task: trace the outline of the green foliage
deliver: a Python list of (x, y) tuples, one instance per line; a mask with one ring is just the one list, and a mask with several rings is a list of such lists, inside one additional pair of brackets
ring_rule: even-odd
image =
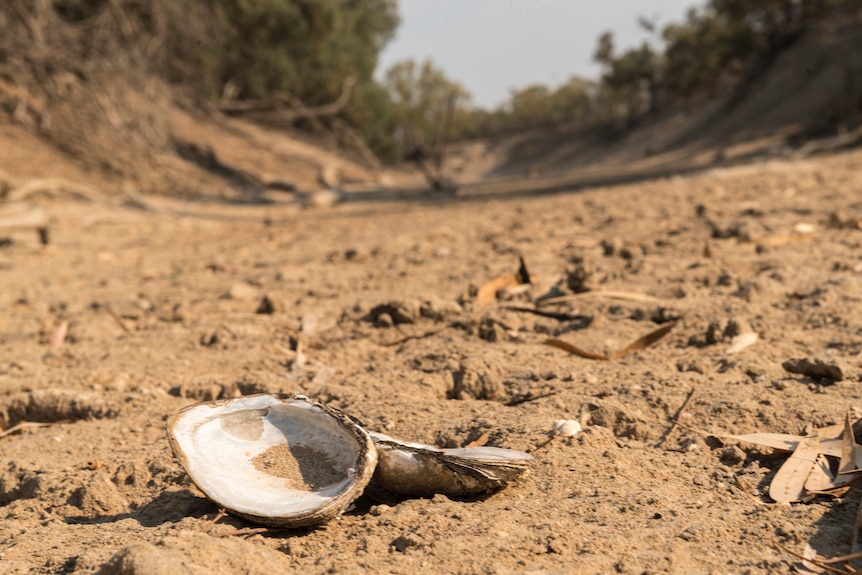
[[(702, 8), (689, 10), (685, 20), (659, 28), (656, 22), (642, 17), (638, 22), (652, 40), (620, 52), (610, 31), (599, 36), (593, 56), (603, 72), (598, 83), (575, 77), (557, 88), (536, 84), (512, 91), (508, 102), (494, 111), (472, 108), (468, 92), (431, 62), (403, 61), (389, 68), (381, 85), (372, 78), (380, 52), (398, 26), (397, 0), (153, 0), (146, 2), (130, 0), (121, 4), (138, 29), (148, 33), (148, 54), (164, 77), (204, 100), (219, 98), (227, 91), (235, 98), (264, 98), (287, 93), (312, 106), (335, 101), (347, 76), (356, 78), (351, 99), (339, 115), (363, 135), (377, 155), (389, 162), (418, 149), (433, 150), (444, 140), (497, 136), (535, 128), (608, 122), (627, 123), (670, 107), (713, 96), (759, 70), (807, 24), (838, 14), (854, 14), (862, 10), (860, 0), (706, 0)], [(116, 0), (52, 0), (53, 9), (65, 20), (86, 28), (96, 15)]]
[(397, 0), (173, 0), (164, 3), (166, 30), (158, 64), (163, 74), (174, 83), (186, 87), (202, 99), (218, 98), (228, 86), (236, 99), (263, 98), (286, 93), (298, 98), (308, 107), (331, 102), (340, 94), (345, 77), (353, 76), (356, 80), (351, 99), (342, 116), (364, 136), (377, 154), (390, 159), (398, 155), (394, 131), (395, 122), (387, 93), (372, 79), (379, 53), (392, 36), (398, 24)]
[[(403, 150), (408, 153), (435, 148), (450, 135), (444, 133), (454, 118), (457, 109), (464, 108), (469, 102), (469, 95), (463, 87), (446, 77), (443, 71), (427, 60), (420, 65), (413, 60), (406, 60), (395, 64), (386, 72), (385, 83), (394, 103)], [(458, 116), (463, 121), (463, 113)]]
[[(648, 44), (616, 54), (612, 35), (606, 32), (599, 38), (593, 57), (603, 68), (600, 107), (609, 117), (630, 119), (658, 111), (662, 106), (689, 102), (693, 99), (714, 96), (751, 74), (761, 71), (775, 53), (782, 49), (809, 23), (843, 12), (858, 12), (862, 4), (854, 0), (709, 0), (703, 8), (690, 10), (684, 22), (668, 24), (660, 31), (661, 51)], [(641, 27), (654, 35), (658, 32), (653, 22), (641, 18)]]

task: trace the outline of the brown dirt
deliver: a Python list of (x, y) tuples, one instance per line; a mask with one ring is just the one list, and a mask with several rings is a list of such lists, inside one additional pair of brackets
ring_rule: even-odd
[[(859, 494), (786, 506), (756, 503), (734, 485), (739, 481), (761, 501), (784, 456), (727, 446), (681, 428), (666, 436), (675, 413), (696, 387), (682, 421), (687, 426), (724, 433), (799, 432), (861, 414), (862, 230), (828, 225), (834, 211), (842, 221), (862, 217), (862, 151), (815, 159), (774, 161), (691, 176), (544, 196), (472, 195), (434, 202), (352, 202), (324, 210), (303, 210), (297, 205), (242, 206), (148, 198), (152, 212), (47, 197), (35, 199), (55, 219), (52, 244), (41, 248), (35, 234), (16, 233), (0, 255), (0, 426), (45, 421), (0, 438), (0, 570), (6, 573), (383, 573), (786, 573), (797, 560), (772, 545), (774, 539), (800, 552), (807, 542), (825, 556), (848, 553)], [(580, 419), (585, 431), (539, 448), (529, 474), (499, 493), (466, 501), (437, 497), (379, 504), (363, 497), (352, 512), (320, 528), (221, 537), (251, 525), (231, 517), (209, 524), (219, 510), (194, 487), (170, 451), (164, 426), (167, 416), (191, 402), (257, 392), (298, 392), (345, 410), (373, 429), (407, 440), (458, 447), (487, 434), (489, 444), (528, 451), (546, 442), (555, 419)], [(649, 294), (659, 303), (582, 298), (553, 308), (556, 318), (517, 311), (554, 287), (567, 294), (567, 286)], [(614, 361), (585, 360), (540, 343), (551, 336), (599, 354), (609, 354), (678, 316), (677, 326), (657, 344)], [(516, 271), (521, 253), (536, 283), (491, 306), (477, 309), (470, 294), (491, 278)], [(835, 384), (786, 372), (781, 362), (805, 356), (840, 362), (849, 376)], [(726, 353), (730, 336), (748, 324), (761, 340), (734, 356)], [(88, 178), (55, 157), (53, 168), (70, 177)], [(52, 336), (65, 323), (68, 329), (63, 345), (51, 347)], [(796, 224), (813, 224), (814, 234), (798, 235)], [(35, 171), (23, 161), (16, 176)]]
[(286, 485), (292, 489), (304, 491), (311, 491), (340, 481), (345, 475), (325, 453), (308, 446), (298, 445), (290, 445), (286, 443), (271, 447), (254, 458), (252, 462), (257, 469), (271, 475), (286, 479)]

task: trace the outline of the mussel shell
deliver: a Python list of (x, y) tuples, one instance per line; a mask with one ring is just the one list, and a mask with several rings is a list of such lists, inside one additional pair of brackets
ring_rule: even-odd
[[(356, 421), (337, 409), (310, 401), (303, 396), (261, 394), (188, 406), (172, 416), (168, 422), (168, 434), (173, 450), (191, 479), (206, 496), (222, 507), (250, 521), (270, 526), (295, 527), (322, 523), (343, 513), (364, 490), (373, 475), (377, 462), (377, 452), (369, 435)], [(281, 455), (287, 454), (299, 480), (261, 470), (254, 460), (272, 448), (282, 449)]]
[(447, 495), (470, 495), (502, 488), (525, 471), (531, 458), (528, 454), (515, 450), (492, 447), (480, 447), (453, 449), (442, 449), (422, 444), (403, 442), (385, 435), (371, 432), (378, 454), (378, 464), (372, 481), (374, 485), (394, 494), (413, 496), (428, 496), (439, 493)]

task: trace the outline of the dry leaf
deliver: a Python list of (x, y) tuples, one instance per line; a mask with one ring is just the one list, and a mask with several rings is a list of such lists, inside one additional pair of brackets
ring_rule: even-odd
[(506, 274), (493, 279), (481, 286), (478, 291), (476, 301), (478, 306), (485, 306), (495, 301), (498, 292), (502, 289), (516, 287), (523, 284), (530, 284), (532, 280), (522, 256), (519, 256), (519, 268), (517, 272), (512, 274)]
[(806, 495), (805, 484), (808, 477), (815, 465), (820, 451), (820, 437), (809, 437), (799, 443), (793, 453), (778, 471), (770, 484), (769, 495), (775, 502), (792, 502), (801, 500)]
[[(759, 433), (739, 435), (710, 433), (709, 435), (723, 439), (732, 439), (764, 447), (791, 452), (796, 450), (800, 442), (810, 438), (809, 437), (786, 434), (770, 433)], [(818, 432), (818, 437), (820, 437), (820, 444), (819, 451), (826, 456), (840, 457), (841, 453), (842, 443), (840, 439), (829, 438), (823, 439)]]
[(519, 285), (518, 274), (507, 274), (498, 277), (486, 283), (479, 288), (476, 301), (478, 306), (485, 306), (495, 301), (497, 292), (501, 289), (508, 287), (513, 287)]
[(666, 335), (675, 325), (677, 321), (673, 321), (639, 338), (624, 348), (610, 355), (598, 354), (584, 350), (566, 341), (554, 338), (546, 339), (543, 343), (583, 358), (606, 361), (619, 359), (631, 352), (645, 349)]
[(821, 454), (817, 457), (816, 462), (804, 484), (805, 491), (809, 493), (826, 491), (832, 488), (835, 477), (831, 471), (827, 457)]
[(610, 360), (608, 356), (602, 354), (598, 354), (584, 350), (570, 343), (563, 340), (553, 338), (549, 338), (542, 342), (546, 345), (552, 346), (577, 356), (589, 359), (601, 360), (605, 361)]
[(480, 447), (486, 445), (490, 438), (490, 434), (487, 430), (479, 437), (463, 446), (465, 448)]
[(723, 439), (732, 439), (764, 447), (790, 452), (795, 451), (800, 441), (804, 441), (807, 437), (786, 434), (768, 433), (759, 433), (738, 435), (710, 433), (709, 435)]
[(850, 423), (849, 413), (846, 413), (842, 437), (842, 447), (839, 466), (838, 470), (838, 474), (850, 474), (857, 471), (856, 456), (856, 443), (852, 427)]
[(669, 333), (676, 325), (677, 321), (672, 321), (649, 333), (639, 338), (621, 350), (611, 355), (609, 359), (613, 360), (621, 358), (629, 353), (647, 348)]
[[(833, 424), (816, 430), (817, 434), (821, 439), (821, 441), (825, 439), (838, 440), (842, 439), (844, 431), (844, 423), (839, 424)], [(840, 458), (840, 453), (836, 456)]]
[(754, 332), (747, 332), (734, 336), (726, 350), (726, 354), (735, 354), (754, 344), (758, 341), (758, 334)]
[(815, 465), (812, 469), (804, 485), (805, 490), (808, 494), (837, 495), (836, 490), (844, 489), (851, 483), (857, 480), (858, 476), (849, 474), (843, 475), (837, 475), (833, 474), (827, 458), (821, 453), (818, 457)]

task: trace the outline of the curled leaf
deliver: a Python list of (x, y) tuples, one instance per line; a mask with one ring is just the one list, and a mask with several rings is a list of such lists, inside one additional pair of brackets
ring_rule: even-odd
[(496, 300), (497, 294), (501, 289), (515, 287), (520, 285), (532, 283), (532, 279), (527, 268), (523, 257), (519, 255), (519, 267), (517, 273), (505, 274), (491, 280), (480, 287), (477, 294), (477, 305), (484, 306), (494, 302)]
[(588, 359), (601, 360), (606, 361), (610, 359), (608, 356), (587, 351), (580, 348), (566, 341), (554, 338), (549, 338), (542, 343), (562, 350), (574, 355)]
[(611, 355), (609, 359), (613, 360), (621, 358), (629, 353), (647, 348), (662, 338), (675, 327), (677, 321), (671, 321), (651, 332), (639, 338), (624, 348)]
[(491, 280), (480, 287), (477, 294), (476, 304), (480, 306), (484, 306), (494, 302), (498, 291), (504, 288), (520, 285), (517, 274), (506, 274)]
[(546, 339), (543, 343), (583, 358), (606, 361), (619, 359), (631, 352), (645, 349), (666, 335), (676, 325), (676, 321), (668, 323), (653, 331), (639, 338), (624, 348), (610, 355), (600, 354), (584, 350), (566, 341), (554, 338)]

